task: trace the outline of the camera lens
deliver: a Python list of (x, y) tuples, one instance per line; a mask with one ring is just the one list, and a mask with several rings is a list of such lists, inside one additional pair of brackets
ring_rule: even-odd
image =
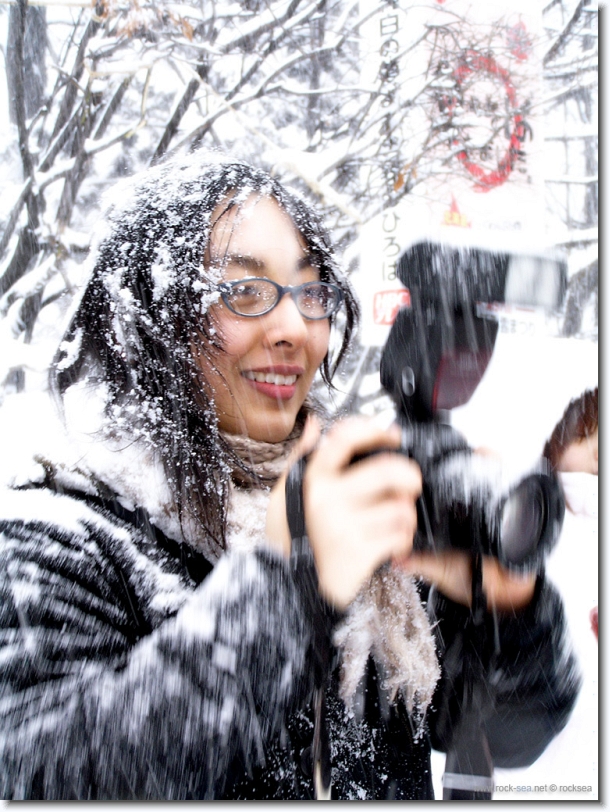
[(500, 553), (501, 560), (508, 565), (520, 566), (535, 555), (545, 527), (545, 520), (547, 513), (545, 494), (538, 476), (534, 475), (523, 480), (511, 493), (505, 501), (501, 514)]

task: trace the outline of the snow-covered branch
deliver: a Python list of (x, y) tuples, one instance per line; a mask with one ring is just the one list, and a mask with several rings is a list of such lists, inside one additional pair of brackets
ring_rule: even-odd
[(543, 58), (543, 64), (547, 64), (551, 61), (567, 42), (576, 25), (580, 19), (584, 8), (587, 4), (587, 0), (579, 0), (568, 22), (553, 43), (546, 53)]

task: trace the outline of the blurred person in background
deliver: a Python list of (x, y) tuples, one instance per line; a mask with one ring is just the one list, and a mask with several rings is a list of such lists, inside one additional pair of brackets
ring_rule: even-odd
[(532, 766), (515, 774), (507, 773), (501, 776), (514, 783), (536, 785), (564, 784), (590, 787), (588, 793), (577, 797), (598, 798), (599, 731), (597, 616), (599, 571), (598, 564), (598, 388), (594, 387), (570, 401), (545, 444), (543, 454), (558, 476), (565, 495), (566, 511), (561, 536), (546, 561), (546, 576), (559, 589), (564, 602), (571, 643), (583, 681), (576, 705), (567, 725)]
[[(544, 447), (543, 455), (548, 459), (553, 469), (559, 473), (566, 500), (566, 505), (572, 516), (580, 517), (579, 530), (572, 544), (578, 544), (579, 554), (589, 561), (595, 576), (591, 581), (592, 586), (597, 584), (598, 568), (598, 471), (599, 435), (598, 386), (582, 393), (579, 397), (571, 400)], [(591, 599), (596, 601), (588, 614), (596, 640), (598, 635), (597, 585), (591, 592)], [(569, 525), (574, 521), (570, 517)], [(564, 551), (568, 545), (564, 542)]]
[(579, 472), (598, 475), (598, 387), (582, 393), (579, 397), (571, 400), (544, 447), (543, 454), (550, 462), (553, 470), (566, 473)]

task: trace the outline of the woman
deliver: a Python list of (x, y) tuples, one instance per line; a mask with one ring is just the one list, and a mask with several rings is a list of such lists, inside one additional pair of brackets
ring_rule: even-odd
[[(318, 367), (328, 384), (348, 346), (357, 311), (349, 290), (338, 274), (327, 237), (311, 208), (264, 173), (240, 164), (203, 164), (198, 156), (150, 171), (113, 210), (88, 283), (54, 363), (53, 385), (62, 400), (67, 432), (33, 454), (37, 469), (14, 476), (10, 498), (3, 498), (1, 519), (3, 680), (0, 770), (4, 798), (178, 799), (314, 797), (312, 742), (323, 739), (332, 764), (332, 796), (347, 798), (432, 798), (426, 713), (439, 675), (434, 640), (412, 573), (420, 574), (445, 592), (436, 598), (439, 655), (458, 652), (470, 612), (451, 601), (469, 602), (470, 561), (458, 556), (437, 559), (410, 555), (422, 478), (414, 462), (389, 452), (349, 465), (355, 453), (399, 446), (398, 434), (361, 421), (340, 423), (318, 444), (320, 424), (306, 417), (316, 411), (308, 393)], [(562, 649), (562, 607), (541, 578), (516, 579), (486, 561), (483, 582), (502, 649), (494, 654), (493, 691), (497, 709), (487, 726), (492, 750), (502, 764), (532, 760), (562, 725), (575, 696), (569, 661), (558, 656)], [(319, 591), (309, 591), (287, 529), (282, 481), (268, 494), (291, 458), (312, 450), (304, 484), (305, 513)], [(449, 673), (440, 681), (432, 721), (438, 746), (449, 744), (461, 701)], [(345, 309), (334, 364), (327, 348), (342, 305)], [(325, 684), (326, 715), (314, 714), (311, 700)]]
[(577, 398), (572, 399), (554, 428), (549, 439), (545, 444), (543, 454), (549, 461), (553, 469), (562, 472), (583, 472), (597, 476), (598, 472), (598, 386), (591, 390), (586, 390)]

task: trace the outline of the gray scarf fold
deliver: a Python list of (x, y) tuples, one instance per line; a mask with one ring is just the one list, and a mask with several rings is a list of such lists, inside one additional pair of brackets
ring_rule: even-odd
[(302, 426), (293, 430), (287, 439), (279, 443), (271, 443), (260, 441), (256, 441), (244, 436), (232, 435), (224, 432), (220, 433), (226, 443), (244, 465), (234, 465), (232, 469), (232, 480), (238, 487), (261, 489), (268, 489), (275, 484), (285, 469), (288, 457), (296, 444), (302, 432)]

